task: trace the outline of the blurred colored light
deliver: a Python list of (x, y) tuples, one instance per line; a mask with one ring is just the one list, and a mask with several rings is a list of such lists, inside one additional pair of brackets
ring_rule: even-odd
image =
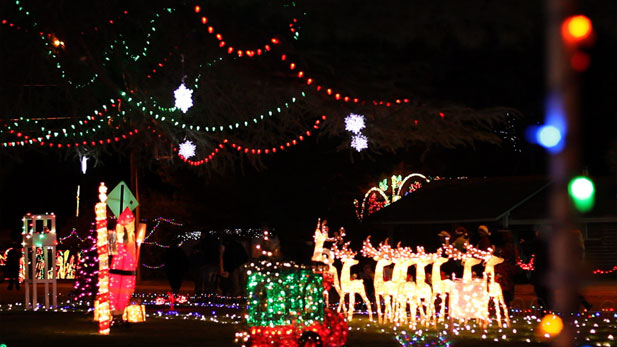
[(555, 147), (559, 144), (562, 138), (561, 132), (555, 127), (551, 125), (546, 125), (539, 128), (537, 134), (537, 140), (540, 145), (548, 149)]
[(590, 211), (594, 204), (595, 191), (595, 187), (593, 183), (589, 178), (581, 176), (577, 176), (571, 180), (568, 186), (568, 190), (569, 194), (572, 199), (575, 206), (580, 212), (585, 212)]
[(547, 334), (553, 337), (557, 335), (561, 332), (563, 328), (563, 324), (562, 320), (559, 316), (552, 314), (546, 314), (542, 319), (540, 323), (540, 329), (543, 334)]
[(574, 44), (582, 41), (586, 39), (591, 35), (592, 29), (592, 25), (590, 19), (583, 15), (575, 15), (577, 16), (572, 16), (564, 20), (562, 24), (562, 36), (564, 40), (568, 43)]
[(570, 60), (571, 67), (575, 70), (580, 72), (584, 71), (588, 68), (590, 64), (590, 60), (591, 60), (588, 54), (583, 52), (577, 52), (572, 55), (572, 56)]

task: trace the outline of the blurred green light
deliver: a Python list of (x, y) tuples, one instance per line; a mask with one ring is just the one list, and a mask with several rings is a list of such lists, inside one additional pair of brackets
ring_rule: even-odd
[(577, 176), (571, 180), (568, 186), (568, 190), (569, 194), (573, 201), (575, 206), (579, 212), (587, 212), (592, 209), (594, 204), (595, 192), (595, 187), (593, 183), (589, 178), (581, 176)]

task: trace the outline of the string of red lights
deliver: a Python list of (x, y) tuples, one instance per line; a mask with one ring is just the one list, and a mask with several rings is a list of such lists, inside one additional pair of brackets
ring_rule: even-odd
[[(304, 80), (307, 85), (315, 85), (315, 91), (323, 93), (337, 101), (366, 104), (366, 100), (341, 94), (339, 91), (318, 83), (317, 83), (315, 79), (310, 77), (302, 70), (297, 70), (297, 74), (294, 70), (299, 66), (293, 61), (289, 60), (287, 54), (281, 54), (281, 61), (285, 62), (289, 61), (288, 68), (295, 73), (297, 78)], [(390, 107), (399, 104), (409, 103), (410, 99), (406, 98), (390, 100), (391, 101), (383, 100), (372, 100), (371, 103), (375, 106), (383, 106)]]
[[(311, 136), (311, 131), (306, 129), (302, 134), (279, 145), (266, 148), (260, 148), (243, 146), (225, 139), (215, 147), (215, 149), (207, 156), (200, 160), (191, 160), (183, 156), (179, 153), (177, 148), (173, 148), (175, 152), (177, 152), (178, 157), (188, 164), (193, 166), (197, 166), (205, 164), (212, 160), (215, 155), (219, 153), (220, 150), (225, 148), (225, 146), (230, 146), (240, 152), (253, 155), (255, 154), (259, 155), (264, 154), (273, 154), (286, 149), (297, 144), (305, 139), (305, 137)], [(315, 121), (312, 128), (315, 129), (319, 129), (319, 125), (328, 118), (324, 114), (320, 118)]]
[[(223, 40), (223, 35), (219, 32), (215, 32), (213, 25), (207, 25), (207, 33), (214, 35), (219, 42), (218, 45), (220, 48), (224, 48), (228, 54), (235, 54), (239, 57), (247, 57), (251, 58), (255, 56), (260, 56), (262, 53), (269, 52), (272, 48), (271, 44), (275, 45), (280, 43), (280, 40), (276, 37), (272, 37), (264, 44), (256, 46), (259, 48), (245, 49), (241, 49), (235, 48), (230, 44)], [(203, 14), (200, 18), (201, 23), (204, 25), (208, 24), (208, 18)], [(195, 13), (199, 14), (202, 13), (201, 6), (197, 5), (194, 8)]]

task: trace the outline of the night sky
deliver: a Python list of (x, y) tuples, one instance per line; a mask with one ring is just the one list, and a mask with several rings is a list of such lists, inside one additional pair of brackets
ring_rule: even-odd
[[(282, 33), (281, 51), (289, 52), (318, 79), (349, 94), (377, 98), (412, 97), (412, 109), (379, 110), (369, 123), (378, 139), (361, 155), (349, 148), (349, 135), (341, 127), (343, 117), (356, 108), (311, 91), (299, 112), (306, 116), (302, 122), (283, 121), (281, 133), (293, 133), (313, 122), (309, 112), (328, 113), (329, 125), (293, 149), (254, 162), (234, 153), (221, 155), (220, 165), (193, 168), (177, 158), (156, 160), (154, 148), (168, 150), (185, 135), (172, 131), (162, 138), (148, 137), (115, 146), (100, 146), (85, 175), (80, 172), (79, 155), (74, 149), (0, 148), (0, 242), (20, 231), (20, 218), (26, 213), (56, 212), (62, 236), (74, 226), (85, 229), (92, 219), (98, 183), (105, 181), (111, 188), (121, 180), (130, 181), (130, 151), (136, 152), (143, 218), (175, 218), (189, 229), (272, 226), (295, 242), (308, 241), (317, 217), (328, 218), (333, 226), (355, 224), (352, 201), (385, 177), (414, 172), (449, 177), (506, 176), (546, 174), (547, 156), (543, 150), (524, 141), (525, 127), (542, 122), (544, 110), (545, 80), (544, 15), (541, 1), (421, 1), (351, 2), (299, 1), (294, 8), (284, 1), (265, 2), (246, 0), (230, 5), (221, 0), (200, 4), (214, 26), (239, 46), (248, 46), (273, 33)], [(169, 68), (158, 81), (136, 92), (158, 96), (171, 94), (183, 72), (190, 75), (195, 64), (225, 54), (207, 34), (193, 11), (194, 2), (136, 1), (127, 6), (120, 1), (29, 1), (22, 2), (34, 13), (29, 18), (10, 1), (0, 4), (0, 17), (32, 30), (63, 33), (67, 46), (65, 67), (79, 80), (102, 65), (93, 63), (98, 47), (126, 32), (119, 24), (111, 28), (104, 22), (129, 8), (124, 28), (135, 27), (135, 33), (148, 26), (145, 21), (158, 7), (176, 7), (150, 51), (152, 57), (174, 52)], [(156, 58), (135, 66), (125, 61), (109, 67), (105, 79), (84, 91), (72, 89), (58, 74), (37, 35), (4, 25), (0, 26), (0, 123), (4, 128), (17, 115), (84, 115), (102, 100), (117, 97), (117, 85), (146, 86), (134, 76), (142, 76)], [(615, 1), (581, 1), (581, 10), (594, 22), (596, 41), (589, 49), (592, 65), (581, 75), (582, 163), (591, 175), (616, 176), (617, 146), (617, 71)], [(195, 99), (221, 120), (266, 109), (304, 85), (287, 70), (276, 67), (279, 53), (267, 53), (263, 57), (230, 59), (206, 74), (210, 86)], [(449, 147), (412, 138), (406, 143), (404, 134), (380, 132), (378, 119), (390, 117), (388, 111), (411, 122), (417, 109), (452, 109), (462, 113), (497, 107), (512, 109), (515, 141), (506, 138), (499, 144), (480, 142)], [(297, 41), (286, 33), (289, 16), (298, 17), (300, 37)], [(270, 138), (265, 125), (249, 135), (254, 142)], [(94, 39), (78, 32), (101, 22)], [(77, 184), (81, 186), (80, 218), (75, 218)], [(505, 123), (496, 122), (492, 134), (505, 129)], [(357, 111), (371, 114), (373, 107), (365, 104)], [(37, 29), (32, 28), (32, 16), (40, 19)], [(54, 86), (34, 88), (26, 86), (38, 83)], [(0, 135), (4, 143), (12, 138), (5, 132)], [(179, 53), (185, 54), (184, 64), (179, 63)]]

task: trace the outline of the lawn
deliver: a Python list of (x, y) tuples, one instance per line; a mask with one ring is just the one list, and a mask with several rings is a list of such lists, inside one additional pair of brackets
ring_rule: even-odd
[[(242, 326), (238, 324), (220, 323), (191, 319), (182, 319), (177, 317), (163, 318), (149, 318), (145, 323), (133, 324), (127, 328), (122, 327), (112, 328), (110, 336), (100, 336), (97, 331), (97, 324), (91, 320), (91, 315), (79, 312), (28, 312), (15, 310), (0, 313), (0, 341), (9, 347), (22, 346), (195, 346), (240, 346), (233, 342), (235, 332)], [(390, 329), (382, 329), (362, 318), (351, 323), (348, 346), (383, 347), (400, 346)], [(453, 346), (463, 346), (493, 345), (493, 342), (471, 338), (471, 333), (467, 336), (457, 339)], [(517, 346), (522, 344), (515, 342), (500, 341), (500, 345)]]

